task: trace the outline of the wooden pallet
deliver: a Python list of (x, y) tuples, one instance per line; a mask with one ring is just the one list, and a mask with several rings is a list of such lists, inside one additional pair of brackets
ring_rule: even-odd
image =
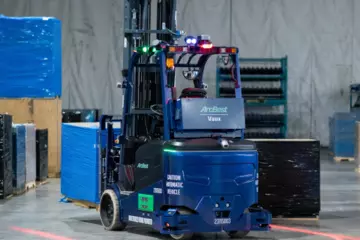
[(337, 163), (344, 162), (352, 162), (356, 159), (353, 157), (349, 157), (339, 156), (335, 156), (334, 153), (330, 152), (329, 155), (328, 154), (330, 160), (332, 160)]
[(30, 182), (29, 182), (25, 184), (25, 188), (21, 190), (17, 190), (16, 192), (14, 189), (13, 195), (18, 196), (23, 194), (27, 192), (32, 189), (36, 188), (37, 184), (36, 186), (36, 181), (32, 181)]
[(36, 181), (33, 181), (26, 183), (25, 186), (26, 191), (28, 191), (34, 188), (36, 188)]
[(354, 157), (333, 157), (333, 159), (336, 163), (345, 162), (352, 162), (354, 161)]
[(14, 196), (18, 196), (23, 194), (32, 189), (46, 184), (50, 182), (47, 180), (43, 180), (45, 181), (39, 181), (33, 182), (35, 181), (30, 182), (27, 184), (26, 184), (24, 189), (20, 190), (14, 190), (13, 194)]
[(3, 199), (1, 199), (1, 201), (6, 200), (4, 201), (9, 200), (15, 195), (11, 194), (7, 196)]
[(69, 198), (66, 198), (66, 201), (70, 202), (77, 206), (89, 209), (94, 209), (98, 210), (98, 206), (97, 204), (86, 201), (81, 200), (77, 200)]
[(15, 189), (13, 193), (14, 196), (18, 196), (23, 194), (28, 191), (26, 189), (22, 189), (22, 190), (15, 191)]
[(62, 173), (48, 173), (48, 177), (51, 178), (60, 178), (60, 174)]
[(44, 180), (42, 181), (36, 181), (36, 187), (38, 187), (49, 183), (49, 181), (48, 180)]

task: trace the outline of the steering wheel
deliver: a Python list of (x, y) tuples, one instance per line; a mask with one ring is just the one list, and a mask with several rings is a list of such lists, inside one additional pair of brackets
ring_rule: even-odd
[(154, 113), (159, 116), (163, 116), (163, 114), (162, 105), (160, 104), (155, 104), (150, 106), (150, 110)]

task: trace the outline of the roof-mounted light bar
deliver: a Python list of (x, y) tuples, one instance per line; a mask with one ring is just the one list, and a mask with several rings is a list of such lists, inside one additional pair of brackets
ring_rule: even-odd
[(190, 36), (185, 37), (185, 43), (190, 47), (199, 47), (205, 49), (211, 49), (213, 46), (209, 35), (201, 35), (196, 37)]
[(238, 52), (237, 48), (231, 47), (214, 47), (211, 42), (211, 44), (206, 43), (199, 46), (169, 46), (168, 48), (168, 52), (173, 53), (190, 53), (209, 54), (234, 54)]

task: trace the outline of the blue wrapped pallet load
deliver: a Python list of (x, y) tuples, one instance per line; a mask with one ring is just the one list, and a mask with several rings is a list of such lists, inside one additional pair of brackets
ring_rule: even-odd
[(355, 140), (355, 123), (360, 120), (360, 112), (338, 112), (331, 117), (329, 121), (329, 148), (335, 160), (338, 159), (347, 159), (351, 160), (354, 158)]
[(1, 54), (0, 63), (1, 67), (0, 82), (0, 98), (53, 98), (61, 96), (61, 23), (58, 19), (46, 17), (7, 17), (0, 14), (0, 50)]
[[(48, 177), (59, 177), (60, 171), (60, 156), (61, 112), (61, 94), (62, 78), (61, 21), (55, 18), (49, 17), (8, 17), (0, 14), (0, 50), (1, 54), (0, 63), (1, 68), (0, 81), (0, 112), (7, 113), (13, 116), (14, 123), (23, 123), (32, 122), (39, 128), (44, 129), (48, 129), (49, 133), (48, 164)], [(35, 180), (32, 176), (30, 180)], [(46, 117), (47, 121), (43, 121)]]
[[(76, 200), (89, 203), (98, 204), (100, 200), (100, 171), (100, 141), (106, 141), (106, 135), (100, 135), (99, 127), (99, 123), (62, 123), (62, 134), (61, 179), (61, 194), (70, 201)], [(120, 125), (114, 126), (116, 135), (120, 134)]]
[(25, 160), (25, 144), (26, 146), (25, 134), (26, 128), (25, 130), (25, 125), (19, 124), (13, 124), (13, 190), (15, 195), (17, 195), (22, 194), (25, 190), (26, 173)]

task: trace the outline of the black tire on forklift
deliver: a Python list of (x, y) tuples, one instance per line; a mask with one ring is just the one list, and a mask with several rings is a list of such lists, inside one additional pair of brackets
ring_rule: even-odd
[(102, 224), (106, 230), (111, 231), (120, 231), (125, 229), (126, 227), (126, 223), (120, 221), (120, 210), (119, 201), (114, 191), (110, 189), (106, 189), (103, 193), (101, 197), (100, 204), (100, 217)]
[(240, 239), (245, 237), (249, 232), (250, 231), (230, 231), (229, 233), (228, 231), (228, 235), (231, 239), (232, 238)]
[(173, 235), (175, 234), (170, 234), (171, 238), (175, 240), (188, 240), (192, 239), (194, 234), (192, 233), (183, 233), (185, 234)]

